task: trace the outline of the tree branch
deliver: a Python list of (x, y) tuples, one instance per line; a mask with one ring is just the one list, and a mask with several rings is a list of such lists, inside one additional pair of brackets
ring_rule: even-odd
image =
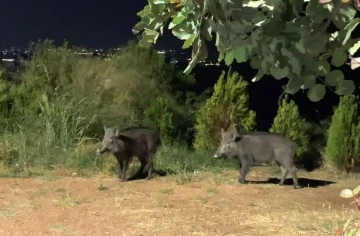
[[(312, 34), (321, 33), (321, 32), (325, 32), (329, 26), (331, 22), (335, 17), (338, 13), (343, 3), (341, 2), (332, 10), (331, 14), (325, 23), (321, 26), (317, 32), (313, 31)], [(357, 0), (359, 1), (360, 1), (360, 0)]]

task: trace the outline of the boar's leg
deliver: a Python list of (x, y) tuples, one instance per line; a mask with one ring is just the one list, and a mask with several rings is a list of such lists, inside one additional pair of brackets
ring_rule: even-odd
[(123, 163), (120, 157), (116, 157), (117, 161), (119, 165), (119, 169), (117, 177), (120, 181), (121, 180), (123, 169)]
[(289, 168), (289, 172), (290, 172), (293, 178), (293, 186), (295, 189), (298, 185), (297, 173), (295, 172), (297, 172), (296, 167), (293, 166)]
[(148, 177), (147, 175), (146, 179), (149, 180), (152, 178), (152, 175), (154, 167), (153, 159), (153, 155), (149, 154), (147, 160), (148, 158), (148, 169), (149, 167), (148, 172)]
[(138, 171), (135, 175), (136, 176), (141, 175), (143, 172), (145, 168), (147, 163), (146, 158), (145, 158), (142, 156), (138, 157), (139, 160), (141, 165), (139, 170)]
[(283, 185), (287, 175), (288, 175), (288, 171), (284, 166), (280, 166), (282, 174), (281, 177), (281, 181), (280, 179), (279, 185), (281, 186)]
[(125, 157), (122, 161), (122, 166), (123, 164), (121, 179), (122, 182), (126, 181), (126, 174), (129, 164), (129, 160), (126, 158)]
[(281, 181), (280, 181), (279, 185), (283, 185), (283, 184), (288, 173), (289, 172), (291, 173), (293, 180), (293, 187), (296, 188), (298, 186), (297, 171), (296, 167), (292, 164), (289, 164), (292, 162), (286, 162), (282, 164), (281, 164), (277, 162), (278, 165), (280, 166), (282, 173)]
[(242, 184), (246, 183), (245, 182), (246, 175), (250, 168), (250, 166), (248, 162), (246, 161), (240, 162), (239, 160), (239, 165), (241, 165), (241, 169), (239, 179), (238, 177), (238, 182)]

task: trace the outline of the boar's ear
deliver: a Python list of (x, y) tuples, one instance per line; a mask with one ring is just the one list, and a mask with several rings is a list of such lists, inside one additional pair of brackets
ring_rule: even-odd
[(106, 130), (106, 125), (103, 125), (104, 131)]
[(232, 132), (236, 134), (238, 133), (237, 129), (234, 127), (232, 127), (231, 129), (231, 133)]
[(236, 135), (235, 135), (233, 139), (235, 142), (239, 142), (242, 138), (242, 136)]
[(118, 137), (120, 136), (120, 131), (117, 127), (115, 130), (115, 136), (119, 136)]

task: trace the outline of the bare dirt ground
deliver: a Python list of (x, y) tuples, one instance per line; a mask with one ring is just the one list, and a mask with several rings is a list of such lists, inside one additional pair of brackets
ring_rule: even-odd
[[(354, 222), (359, 219), (360, 213), (350, 204), (351, 200), (340, 198), (339, 193), (344, 188), (354, 188), (360, 182), (353, 179), (345, 179), (323, 171), (312, 173), (299, 172), (300, 183), (307, 186), (300, 189), (293, 189), (291, 179), (287, 179), (290, 185), (280, 187), (272, 183), (251, 182), (242, 186), (237, 183), (238, 172), (231, 171), (223, 173), (196, 173), (191, 176), (158, 177), (151, 180), (138, 180), (121, 183), (112, 176), (98, 176), (94, 178), (82, 178), (70, 175), (57, 177), (46, 176), (26, 179), (16, 178), (0, 179), (0, 235), (135, 235), (139, 236), (156, 235), (268, 235), (336, 235), (336, 230), (343, 227), (344, 222), (351, 217), (355, 217)], [(253, 181), (265, 181), (269, 178), (277, 178), (279, 174), (272, 172), (267, 168), (252, 168), (246, 179)], [(324, 185), (324, 180), (336, 182), (329, 185)]]

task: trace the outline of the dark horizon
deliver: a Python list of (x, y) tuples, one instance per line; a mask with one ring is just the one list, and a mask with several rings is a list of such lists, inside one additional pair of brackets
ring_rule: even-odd
[[(132, 27), (141, 19), (136, 14), (147, 4), (146, 0), (127, 2), (126, 7), (121, 1), (115, 0), (100, 1), (90, 0), (87, 1), (83, 0), (72, 1), (66, 0), (60, 2), (39, 0), (35, 3), (27, 0), (20, 0), (16, 1), (4, 0), (1, 5), (0, 23), (2, 34), (1, 32), (0, 48), (19, 47), (26, 48), (29, 42), (36, 42), (39, 40), (50, 39), (55, 41), (55, 44), (62, 44), (65, 39), (72, 45), (88, 48), (115, 48), (125, 44), (130, 40), (137, 38), (132, 32)], [(172, 36), (170, 32), (166, 31), (164, 36), (160, 37), (156, 47), (166, 49), (179, 49), (183, 42)]]

